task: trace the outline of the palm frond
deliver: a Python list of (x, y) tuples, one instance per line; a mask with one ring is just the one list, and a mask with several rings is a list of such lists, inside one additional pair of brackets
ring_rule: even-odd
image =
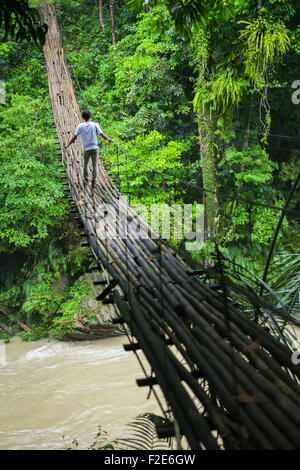
[(290, 316), (300, 322), (300, 236), (299, 234), (285, 241), (286, 248), (276, 256), (271, 266), (271, 276), (269, 282), (269, 284), (273, 290), (277, 292), (278, 295), (284, 303)]
[(125, 426), (123, 437), (116, 440), (115, 449), (120, 450), (172, 450), (172, 442), (168, 439), (161, 439), (157, 436), (155, 423), (149, 414), (142, 414)]
[[(272, 282), (268, 283), (264, 282), (261, 278), (225, 255), (220, 254), (215, 257), (215, 266), (209, 269), (207, 275), (209, 281), (213, 280), (219, 283), (225, 287), (229, 301), (237, 302), (243, 312), (262, 326), (266, 328), (280, 341), (290, 346), (295, 338), (292, 332), (287, 326), (291, 324), (300, 326), (299, 303), (300, 251), (297, 256), (289, 257), (289, 263), (285, 257), (285, 266), (281, 262), (278, 268), (278, 261), (273, 262), (278, 270), (276, 275), (274, 268)], [(260, 297), (259, 293), (262, 285), (264, 289), (264, 295)], [(222, 270), (218, 267), (221, 262)]]

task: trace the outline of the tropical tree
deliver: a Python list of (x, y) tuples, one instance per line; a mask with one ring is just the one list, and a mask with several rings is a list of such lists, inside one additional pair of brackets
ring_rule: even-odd
[(100, 22), (103, 32), (105, 32), (105, 24), (103, 16), (103, 0), (99, 0), (99, 18)]
[(0, 27), (4, 26), (4, 40), (6, 40), (8, 36), (17, 40), (24, 39), (32, 39), (37, 43), (43, 45), (45, 41), (45, 35), (47, 31), (47, 25), (45, 24), (41, 25), (40, 15), (37, 9), (32, 7), (30, 0), (2, 0), (0, 4)]
[(110, 12), (111, 23), (112, 37), (112, 44), (115, 45), (116, 45), (116, 37), (115, 28), (114, 11), (114, 0), (110, 0), (109, 4)]
[(241, 104), (242, 100), (247, 103), (249, 111), (248, 120), (243, 146), (249, 146), (250, 125), (254, 108), (258, 97), (258, 113), (264, 135), (262, 146), (266, 146), (271, 123), (268, 99), (268, 90), (272, 77), (273, 67), (277, 59), (286, 53), (290, 45), (289, 32), (281, 18), (283, 11), (289, 19), (294, 13), (289, 1), (272, 2), (272, 6), (262, 6), (261, 2), (239, 1), (230, 4), (221, 0), (192, 1), (174, 0), (130, 0), (129, 4), (139, 9), (150, 8), (162, 4), (168, 9), (173, 20), (178, 34), (190, 40), (194, 53), (194, 65), (198, 75), (194, 91), (194, 107), (197, 118), (199, 135), (200, 155), (204, 193), (207, 235), (209, 239), (215, 236), (219, 202), (218, 198), (217, 161), (220, 153), (217, 134), (221, 131), (226, 135), (226, 127), (232, 124), (235, 109)]

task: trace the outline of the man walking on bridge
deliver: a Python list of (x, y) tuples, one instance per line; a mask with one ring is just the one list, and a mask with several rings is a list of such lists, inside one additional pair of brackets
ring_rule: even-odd
[(91, 121), (91, 115), (90, 111), (82, 111), (82, 117), (85, 122), (78, 125), (73, 136), (70, 141), (65, 147), (66, 148), (70, 146), (77, 138), (80, 133), (81, 136), (83, 149), (84, 151), (83, 158), (84, 156), (84, 179), (89, 182), (87, 177), (88, 175), (87, 171), (90, 158), (92, 159), (92, 165), (93, 169), (92, 178), (92, 187), (96, 186), (95, 185), (97, 173), (97, 162), (99, 155), (99, 146), (98, 142), (97, 135), (99, 135), (104, 139), (110, 142), (113, 142), (113, 139), (109, 138), (103, 131), (97, 123)]

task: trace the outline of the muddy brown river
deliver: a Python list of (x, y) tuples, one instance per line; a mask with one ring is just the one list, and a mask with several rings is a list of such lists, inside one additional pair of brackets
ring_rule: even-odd
[(128, 342), (125, 336), (96, 341), (66, 342), (43, 340), (29, 343), (24, 341), (19, 337), (14, 337), (8, 345), (0, 344), (0, 449), (32, 450), (47, 449), (63, 449), (71, 445), (73, 439), (77, 439), (79, 449), (88, 449), (93, 442), (100, 424), (111, 438), (122, 437), (122, 430), (126, 424), (140, 414), (150, 412), (161, 415), (161, 411), (153, 394), (147, 401), (148, 389), (136, 387), (136, 378), (142, 378), (144, 375), (133, 353), (124, 351), (123, 344)]

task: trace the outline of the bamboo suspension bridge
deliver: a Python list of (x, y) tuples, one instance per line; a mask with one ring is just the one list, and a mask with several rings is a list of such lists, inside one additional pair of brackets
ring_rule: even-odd
[(174, 250), (159, 238), (141, 217), (137, 215), (110, 178), (103, 164), (99, 161), (98, 180), (94, 190), (84, 183), (82, 150), (79, 139), (68, 150), (64, 148), (80, 121), (80, 111), (74, 92), (62, 45), (55, 7), (44, 2), (41, 7), (41, 15), (48, 28), (44, 50), (54, 121), (71, 197), (98, 267), (106, 274), (106, 285), (97, 300), (104, 302), (113, 302), (118, 313), (114, 321), (126, 324), (130, 332), (130, 342), (126, 349), (134, 351), (141, 349), (150, 365), (152, 374), (139, 381), (139, 385), (149, 386), (154, 392), (156, 387), (161, 388), (167, 404), (162, 409), (168, 421), (157, 429), (161, 436), (174, 434), (174, 421), (178, 424), (181, 434), (185, 436), (191, 449), (300, 449), (300, 389), (298, 382), (300, 366), (292, 363), (290, 349), (275, 338), (266, 330), (251, 320), (223, 295), (200, 281), (196, 274)]

